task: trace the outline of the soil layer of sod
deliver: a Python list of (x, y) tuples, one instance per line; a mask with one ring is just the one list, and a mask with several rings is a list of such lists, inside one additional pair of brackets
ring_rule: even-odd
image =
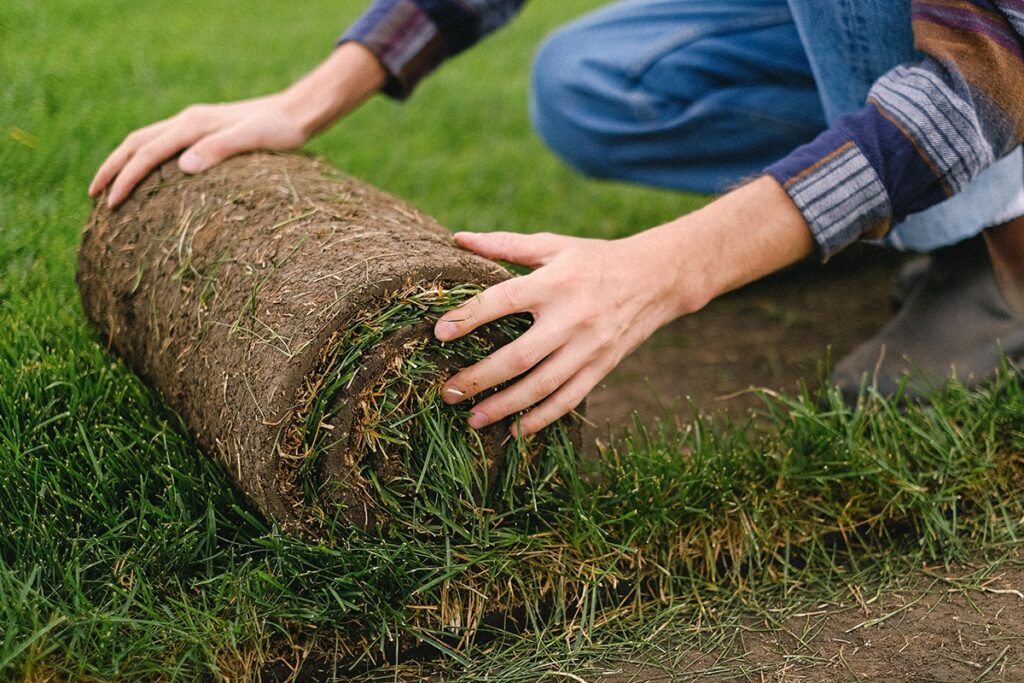
[(86, 227), (79, 257), (78, 282), (85, 311), (128, 365), (154, 385), (183, 419), (200, 447), (217, 460), (254, 505), (287, 530), (325, 538), (338, 522), (367, 529), (397, 518), (414, 524), (425, 512), (455, 526), (507, 498), (534, 465), (535, 445), (508, 439), (508, 422), (478, 432), (465, 428), (465, 410), (445, 405), (437, 396), (442, 382), (459, 367), (479, 359), (527, 328), (527, 319), (505, 319), (446, 346), (433, 340), (432, 325), (440, 314), (510, 275), (498, 265), (457, 248), (446, 229), (409, 205), (302, 155), (255, 154), (238, 157), (199, 177), (183, 175), (172, 160), (154, 172), (122, 207), (110, 212), (100, 200)]

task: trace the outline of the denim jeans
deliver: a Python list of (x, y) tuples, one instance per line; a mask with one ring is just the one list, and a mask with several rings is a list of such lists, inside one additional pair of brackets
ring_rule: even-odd
[[(895, 65), (920, 59), (913, 46), (909, 0), (620, 0), (564, 26), (543, 43), (534, 62), (530, 107), (534, 127), (549, 146), (575, 168), (595, 176), (700, 192), (719, 192), (761, 172), (768, 165), (814, 137), (838, 116), (861, 108), (874, 81)], [(898, 248), (927, 251), (966, 239), (987, 228), (1024, 214), (1024, 160), (1019, 149), (981, 174), (963, 193), (897, 224), (885, 240)]]

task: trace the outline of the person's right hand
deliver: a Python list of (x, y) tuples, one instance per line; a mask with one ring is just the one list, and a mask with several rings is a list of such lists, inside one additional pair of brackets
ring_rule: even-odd
[(140, 180), (159, 164), (185, 149), (178, 162), (181, 170), (187, 173), (198, 173), (238, 153), (259, 149), (280, 150), (297, 148), (305, 143), (310, 133), (303, 129), (284, 99), (284, 93), (231, 103), (210, 105), (194, 105), (169, 118), (142, 128), (128, 135), (99, 168), (89, 188), (90, 196), (95, 197), (109, 185), (108, 205), (114, 208), (124, 200)]
[(231, 103), (190, 106), (176, 115), (133, 132), (110, 154), (98, 170), (89, 187), (89, 195), (95, 198), (109, 185), (108, 205), (115, 208), (152, 169), (182, 151), (178, 166), (186, 173), (198, 173), (219, 163), (229, 157), (246, 151), (294, 149), (357, 106), (386, 83), (387, 74), (377, 58), (365, 47), (351, 41), (339, 47), (315, 70), (281, 93)]

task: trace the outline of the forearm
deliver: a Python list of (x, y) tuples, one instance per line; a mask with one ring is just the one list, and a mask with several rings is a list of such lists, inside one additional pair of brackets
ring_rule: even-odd
[(314, 70), (281, 93), (281, 98), (308, 138), (327, 128), (338, 119), (356, 108), (369, 97), (381, 89), (387, 79), (387, 73), (375, 55), (359, 43), (347, 42), (336, 48), (330, 56)]
[(783, 188), (772, 178), (763, 176), (726, 194), (700, 210), (630, 238), (646, 244), (645, 250), (652, 260), (650, 267), (659, 268), (677, 296), (669, 313), (672, 318), (699, 310), (710, 300), (794, 263), (815, 252), (816, 244), (803, 216)]

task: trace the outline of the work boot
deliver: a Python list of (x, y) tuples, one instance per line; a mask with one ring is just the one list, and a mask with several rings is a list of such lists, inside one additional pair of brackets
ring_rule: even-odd
[(994, 376), (1004, 357), (1014, 363), (1024, 358), (1024, 317), (1010, 309), (998, 287), (983, 238), (979, 236), (933, 253), (926, 274), (919, 276), (917, 286), (905, 299), (898, 313), (876, 336), (861, 345), (837, 364), (831, 375), (831, 383), (839, 387), (846, 402), (853, 406), (864, 383), (883, 396), (894, 397), (905, 380), (902, 397), (907, 400), (919, 400), (943, 386), (946, 378), (955, 378), (966, 386), (975, 386)]
[(896, 314), (903, 306), (907, 300), (921, 285), (927, 277), (931, 266), (931, 255), (925, 254), (910, 259), (903, 263), (899, 269), (894, 283), (890, 291), (890, 301), (892, 313)]

